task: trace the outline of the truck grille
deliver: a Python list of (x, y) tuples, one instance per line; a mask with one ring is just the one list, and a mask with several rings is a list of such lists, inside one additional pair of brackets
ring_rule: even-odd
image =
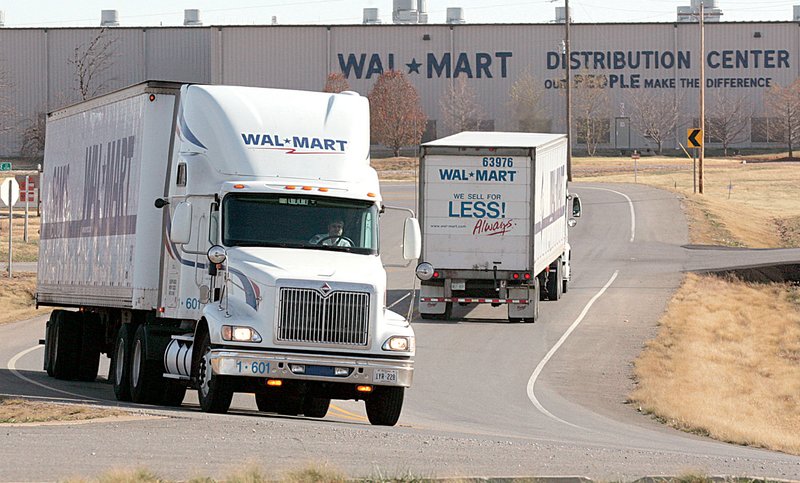
[(325, 297), (319, 292), (313, 289), (281, 288), (280, 293), (280, 311), (277, 339), (281, 341), (360, 346), (366, 346), (368, 342), (369, 312), (369, 293), (336, 291)]

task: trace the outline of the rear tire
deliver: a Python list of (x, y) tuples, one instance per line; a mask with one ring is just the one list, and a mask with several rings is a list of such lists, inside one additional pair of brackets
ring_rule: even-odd
[(204, 412), (225, 414), (227, 412), (232, 401), (233, 392), (227, 381), (222, 377), (213, 374), (209, 356), (211, 348), (210, 336), (207, 332), (204, 333), (198, 346), (199, 351), (199, 358), (197, 371), (198, 381), (198, 397), (201, 408)]
[(50, 377), (54, 377), (53, 364), (52, 360), (53, 358), (53, 350), (52, 348), (54, 344), (55, 324), (56, 316), (60, 311), (55, 310), (51, 312), (51, 314), (46, 324), (45, 343), (45, 347), (43, 361), (43, 368)]
[(145, 404), (157, 404), (161, 402), (165, 388), (161, 364), (147, 359), (148, 347), (147, 332), (144, 325), (139, 325), (133, 336), (130, 354), (129, 368), (130, 390), (131, 400), (136, 403)]
[(277, 399), (276, 397), (264, 394), (256, 394), (255, 396), (256, 404), (260, 412), (277, 413)]
[(81, 346), (81, 333), (80, 314), (73, 312), (59, 310), (55, 317), (55, 324), (52, 351), (51, 369), (55, 378), (65, 380), (72, 380), (76, 378)]
[(397, 423), (402, 409), (404, 394), (404, 387), (397, 387), (375, 386), (374, 391), (365, 402), (367, 415), (371, 425), (389, 426), (393, 426)]
[(91, 313), (85, 313), (81, 315), (82, 328), (81, 335), (81, 350), (78, 358), (77, 379), (81, 381), (92, 382), (97, 378), (99, 366), (102, 340), (102, 326), (98, 315)]
[(548, 275), (546, 289), (548, 299), (552, 301), (558, 301), (563, 293), (563, 270), (561, 258), (560, 256), (554, 263), (555, 269), (551, 266)]
[(306, 396), (303, 405), (303, 414), (308, 417), (317, 418), (324, 418), (328, 412), (331, 400), (330, 398), (323, 398)]
[(116, 399), (120, 401), (131, 401), (130, 382), (130, 365), (129, 361), (132, 347), (131, 341), (133, 333), (133, 327), (129, 324), (122, 323), (120, 326), (115, 340), (114, 351), (112, 359), (112, 366), (110, 372), (114, 391)]

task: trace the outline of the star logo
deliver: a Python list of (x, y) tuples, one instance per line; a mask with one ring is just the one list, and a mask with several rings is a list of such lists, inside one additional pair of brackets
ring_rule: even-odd
[(413, 73), (420, 74), (419, 69), (422, 64), (418, 62), (417, 62), (415, 58), (413, 58), (411, 63), (406, 64), (409, 70), (408, 72), (409, 74)]
[(291, 143), (291, 139), (287, 138), (284, 139), (284, 144), (288, 144), (287, 145)]
[(327, 296), (330, 292), (332, 289), (330, 285), (326, 282), (321, 288), (322, 293)]

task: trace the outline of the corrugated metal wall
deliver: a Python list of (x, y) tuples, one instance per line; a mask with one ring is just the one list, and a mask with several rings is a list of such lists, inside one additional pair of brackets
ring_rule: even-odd
[[(148, 79), (322, 90), (328, 72), (346, 72), (352, 90), (367, 95), (380, 72), (392, 68), (405, 72), (418, 91), (429, 119), (438, 121), (437, 136), (450, 133), (441, 121), (440, 101), (451, 84), (464, 78), (477, 94), (478, 101), (496, 130), (513, 130), (519, 127), (511, 115), (509, 89), (526, 72), (533, 74), (544, 93), (543, 103), (556, 131), (564, 131), (564, 90), (558, 82), (565, 77), (561, 60), (563, 25), (552, 24), (520, 25), (396, 25), (111, 28), (106, 35), (114, 43), (110, 67), (99, 80), (104, 92)], [(699, 87), (691, 82), (699, 76), (699, 33), (698, 24), (573, 24), (571, 48), (579, 54), (574, 76), (600, 76), (607, 84), (609, 122), (613, 130), (615, 120), (631, 117), (632, 97), (643, 93), (666, 92), (680, 102), (681, 123), (668, 147), (675, 147), (685, 136), (684, 128), (691, 125), (698, 116)], [(0, 156), (13, 156), (19, 153), (21, 131), (31, 116), (78, 100), (74, 67), (68, 60), (100, 32), (99, 28), (66, 29), (0, 29), (0, 69), (14, 86), (2, 93), (14, 110), (13, 132), (0, 135)], [(800, 72), (800, 32), (793, 22), (715, 23), (706, 25), (707, 77), (712, 82), (741, 82), (747, 79), (786, 85), (795, 80)], [(754, 115), (763, 117), (766, 87), (712, 87), (707, 89), (706, 108), (710, 117), (719, 92), (751, 101)], [(634, 146), (647, 147), (647, 140), (634, 132), (631, 137)], [(772, 66), (764, 66), (765, 51), (774, 51)], [(691, 62), (668, 61), (680, 55), (687, 56)], [(737, 65), (737, 55), (747, 59), (747, 66)], [(638, 60), (639, 66), (628, 66), (629, 55)], [(602, 147), (614, 148), (614, 134)], [(668, 66), (655, 62), (666, 54)], [(776, 61), (777, 54), (784, 56), (784, 62)], [(675, 89), (662, 83), (673, 82)]]

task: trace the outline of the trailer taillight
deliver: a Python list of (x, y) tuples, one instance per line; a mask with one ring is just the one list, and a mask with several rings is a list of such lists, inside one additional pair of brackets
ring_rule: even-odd
[(519, 273), (513, 273), (512, 277), (514, 280), (518, 280), (520, 277)]
[(531, 274), (529, 273), (525, 273), (524, 276), (525, 280), (530, 280), (531, 278)]
[(440, 277), (440, 273), (438, 271), (434, 271), (433, 276), (433, 278), (438, 278)]
[(150, 102), (154, 102), (156, 98), (157, 97), (153, 94), (150, 94), (149, 97)]

